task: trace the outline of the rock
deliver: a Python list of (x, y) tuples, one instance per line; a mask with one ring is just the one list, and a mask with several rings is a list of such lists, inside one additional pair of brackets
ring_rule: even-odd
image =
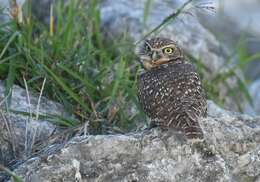
[[(10, 19), (9, 14), (9, 12), (8, 12), (10, 8), (9, 3), (11, 1), (7, 0), (0, 0), (0, 10), (4, 10), (2, 11), (0, 11), (1, 12), (3, 12), (3, 14), (0, 14), (0, 22), (4, 22), (9, 20)], [(16, 0), (18, 6), (22, 6), (24, 4), (25, 0)]]
[(260, 115), (260, 91), (259, 93), (260, 87), (260, 79), (256, 80), (250, 84), (248, 90), (252, 99), (252, 105), (248, 104), (244, 106), (246, 107), (244, 109), (246, 113), (256, 116), (256, 115)]
[[(20, 160), (24, 160), (31, 156), (33, 152), (35, 152), (34, 144), (39, 143), (48, 139), (52, 135), (61, 131), (54, 125), (43, 119), (37, 119), (33, 117), (20, 114), (16, 114), (11, 110), (30, 113), (37, 113), (38, 96), (29, 92), (30, 104), (28, 104), (26, 91), (18, 86), (14, 85), (12, 90), (12, 94), (11, 105), (8, 107), (6, 107), (6, 100), (7, 100), (4, 96), (4, 85), (2, 81), (0, 81), (0, 163), (5, 165), (10, 166)], [(51, 114), (56, 115), (62, 116), (64, 113), (63, 107), (59, 104), (42, 97), (40, 103), (39, 112), (42, 116), (46, 114), (51, 115)], [(1, 173), (0, 175), (0, 182), (1, 180)]]
[(23, 160), (28, 158), (32, 154), (34, 144), (47, 139), (51, 135), (55, 132), (56, 126), (48, 122), (43, 120), (39, 120), (31, 119), (27, 117), (10, 113), (5, 113), (1, 110), (0, 119), (0, 163), (7, 165), (11, 162), (11, 163), (16, 160)]
[[(229, 44), (232, 43), (232, 44), (237, 43), (238, 39), (242, 36), (241, 33), (242, 32), (256, 36), (260, 34), (260, 26), (258, 22), (260, 15), (259, 11), (260, 5), (259, 0), (252, 0), (248, 1), (238, 0), (222, 1), (216, 0), (212, 1), (214, 8), (215, 6), (216, 13), (208, 14), (204, 13), (198, 9), (197, 13), (199, 13), (199, 20), (201, 20), (202, 25), (204, 25), (211, 30), (214, 34), (218, 35), (221, 40), (229, 40), (225, 43)], [(224, 35), (222, 31), (226, 31)], [(231, 40), (229, 36), (229, 35), (231, 35)]]
[[(177, 1), (173, 1), (169, 2), (156, 0), (152, 1), (151, 10), (145, 27), (143, 24), (143, 17), (146, 0), (135, 0), (131, 1), (123, 0), (106, 0), (102, 2), (100, 9), (101, 13), (101, 22), (105, 30), (114, 35), (117, 36), (127, 31), (135, 41), (139, 40), (145, 32), (147, 32), (162, 22), (163, 19), (168, 16), (181, 6), (183, 2)], [(211, 33), (200, 24), (195, 14), (192, 16), (186, 14), (182, 14), (177, 20), (173, 22), (164, 29), (163, 29), (159, 35), (165, 37), (175, 40), (188, 52), (196, 57), (201, 58), (206, 64), (207, 68), (214, 72), (218, 71), (224, 62), (225, 50), (219, 43)]]
[[(35, 94), (29, 91), (29, 96), (27, 96), (26, 90), (16, 85), (14, 85), (12, 89), (12, 95), (11, 104), (8, 108), (16, 111), (37, 113), (37, 107), (39, 98), (39, 94)], [(41, 97), (40, 103), (39, 114), (43, 114), (43, 115), (47, 114), (58, 115), (63, 115), (64, 113), (63, 107), (61, 104), (49, 100), (44, 97)], [(0, 80), (0, 100), (2, 100), (6, 97), (4, 95), (5, 89), (3, 81)], [(5, 103), (1, 103), (3, 104), (0, 104), (0, 108), (5, 106)], [(28, 97), (30, 98), (30, 102), (28, 102)]]
[(260, 148), (259, 144), (260, 140), (260, 118), (255, 118), (224, 110), (218, 107), (212, 101), (208, 102), (209, 114), (207, 118), (200, 120), (205, 136), (205, 142), (199, 143), (188, 143), (181, 133), (177, 131), (167, 131), (157, 128), (133, 133), (113, 135), (93, 135), (76, 137), (69, 141), (60, 149), (55, 150), (55, 145), (48, 147), (54, 149), (55, 153), (37, 156), (20, 165), (14, 172), (20, 176), (27, 182), (48, 181), (83, 181), (81, 182), (108, 181), (138, 181), (142, 182), (149, 181), (157, 182), (162, 181), (167, 181), (171, 182), (178, 181), (236, 181), (240, 182), (249, 181), (254, 181), (260, 178)]
[(6, 15), (7, 11), (7, 7), (9, 7), (9, 1), (7, 0), (0, 0), (0, 9), (1, 11), (0, 12), (2, 12), (4, 13), (0, 15), (0, 22), (3, 22), (8, 20), (8, 15)]
[[(33, 0), (32, 3), (32, 11), (35, 16), (40, 20), (46, 24), (48, 24), (50, 17), (49, 19), (50, 15), (50, 11), (51, 3), (54, 3), (54, 0), (40, 0), (42, 1)], [(64, 1), (65, 3), (65, 0), (61, 0)]]
[[(260, 2), (257, 0), (243, 1), (245, 0), (236, 0), (224, 1), (216, 0), (211, 2), (213, 2), (216, 9), (216, 13), (210, 14), (203, 13), (203, 11), (198, 10), (197, 14), (202, 25), (209, 30), (222, 42), (229, 47), (231, 51), (234, 51), (238, 45), (239, 41), (244, 43), (247, 51), (249, 55), (257, 54), (260, 50), (260, 41), (258, 37), (260, 36), (260, 26), (259, 22), (260, 14), (259, 10), (260, 6)], [(260, 77), (259, 69), (260, 65), (259, 58), (255, 62), (250, 62), (245, 72), (250, 79), (254, 80)]]

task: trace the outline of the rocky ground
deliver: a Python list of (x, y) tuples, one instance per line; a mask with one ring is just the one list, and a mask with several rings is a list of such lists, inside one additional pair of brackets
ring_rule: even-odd
[[(60, 181), (152, 181), (170, 181), (237, 181), (242, 182), (247, 181), (251, 182), (260, 180), (260, 117), (253, 117), (225, 110), (220, 108), (211, 101), (208, 101), (208, 117), (200, 120), (205, 136), (205, 141), (200, 143), (192, 143), (186, 140), (180, 132), (171, 130), (166, 132), (158, 128), (125, 134), (105, 135), (90, 135), (76, 136), (68, 140), (56, 140), (50, 145), (43, 145), (39, 148), (38, 143), (44, 143), (44, 141), (51, 141), (49, 137), (54, 134), (62, 138), (64, 134), (63, 130), (58, 130), (55, 126), (44, 120), (37, 120), (17, 114), (13, 114), (1, 111), (0, 124), (0, 162), (13, 169), (15, 173), (22, 177), (25, 182)], [(13, 104), (25, 102), (23, 108), (21, 104), (19, 110), (26, 109), (28, 106), (25, 101), (26, 97), (26, 91), (15, 85), (13, 94), (14, 100)], [(62, 106), (51, 101), (47, 101), (46, 106), (51, 106), (56, 109), (55, 113), (63, 110), (56, 110)], [(33, 100), (37, 100), (38, 96), (31, 96), (32, 110), (35, 106)], [(0, 173), (0, 179), (7, 182), (6, 176)], [(51, 109), (43, 105), (42, 111)]]
[[(39, 96), (35, 94), (29, 93), (29, 97), (27, 92), (23, 89), (18, 86), (13, 87), (11, 104), (6, 108), (7, 100), (4, 96), (4, 85), (2, 81), (0, 81), (0, 147), (0, 164), (4, 164), (5, 166), (12, 167), (13, 165), (30, 157), (35, 150), (35, 144), (42, 142), (47, 139), (52, 135), (59, 132), (59, 129), (54, 125), (47, 121), (43, 119), (36, 119), (36, 117), (23, 115), (24, 114), (15, 114), (15, 112), (37, 113), (37, 108)], [(64, 112), (62, 107), (60, 104), (50, 101), (43, 97), (39, 100), (41, 100), (39, 110), (40, 110), (39, 114), (43, 115), (47, 113), (53, 114), (60, 115)], [(1, 180), (1, 172), (0, 174), (0, 182)], [(27, 102), (29, 98), (30, 102)]]
[[(205, 134), (205, 142), (193, 144), (187, 141), (179, 131), (163, 131), (157, 128), (149, 130), (117, 135), (87, 135), (74, 137), (69, 140), (55, 141), (40, 147), (36, 145), (48, 140), (51, 135), (64, 136), (64, 131), (57, 129), (56, 126), (44, 120), (9, 112), (4, 109), (6, 102), (3, 94), (4, 88), (0, 81), (0, 104), (1, 108), (0, 119), (0, 162), (11, 168), (27, 182), (86, 181), (120, 181), (133, 182), (152, 181), (156, 182), (173, 181), (246, 181), (251, 182), (260, 180), (260, 117), (254, 117), (225, 110), (216, 105), (212, 101), (208, 101), (208, 117), (200, 120), (201, 125)], [(104, 0), (100, 6), (102, 27), (105, 34), (118, 36), (128, 30), (133, 41), (138, 40), (143, 34), (158, 24), (175, 9), (181, 5), (183, 1), (164, 1), (154, 0), (149, 17), (144, 27), (142, 21), (145, 0)], [(210, 28), (210, 24), (203, 23), (203, 17), (198, 18), (196, 10), (192, 16), (184, 15), (161, 32), (160, 35), (177, 40), (186, 51), (202, 59), (208, 68), (208, 77), (217, 72), (222, 68), (232, 42), (228, 45), (222, 45), (217, 38), (215, 33)], [(31, 95), (28, 103), (27, 91), (15, 86), (13, 90), (13, 99), (9, 109), (21, 111), (37, 112), (38, 95)], [(64, 112), (60, 104), (42, 98), (40, 112), (60, 115)], [(259, 84), (249, 86), (256, 108), (252, 111), (251, 107), (244, 109), (249, 113), (259, 114)], [(234, 111), (232, 99), (226, 96), (226, 107)], [(9, 180), (0, 172), (0, 181)], [(41, 1), (43, 8), (45, 3), (51, 1)], [(219, 89), (225, 97), (225, 90)]]
[(200, 120), (205, 136), (205, 141), (202, 143), (191, 143), (187, 141), (179, 131), (163, 131), (158, 128), (133, 133), (113, 135), (94, 135), (76, 137), (67, 142), (62, 145), (53, 145), (46, 148), (44, 153), (29, 159), (15, 169), (15, 173), (19, 175), (27, 182), (82, 181), (86, 182), (97, 181), (119, 181), (136, 181), (140, 182), (145, 181), (163, 182), (184, 181), (228, 181), (251, 182), (260, 180), (260, 118), (255, 118), (227, 111), (220, 108), (210, 101), (208, 103), (208, 118)]

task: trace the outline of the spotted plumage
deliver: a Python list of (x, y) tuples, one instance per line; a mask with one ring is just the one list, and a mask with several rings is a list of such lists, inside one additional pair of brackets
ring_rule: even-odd
[(203, 133), (198, 121), (200, 118), (205, 116), (206, 112), (206, 100), (199, 76), (193, 65), (186, 60), (181, 50), (175, 42), (168, 39), (160, 38), (155, 38), (150, 40), (145, 41), (143, 45), (139, 48), (138, 53), (140, 61), (145, 69), (145, 72), (140, 75), (138, 81), (138, 96), (141, 104), (145, 112), (151, 119), (154, 124), (161, 127), (179, 129), (183, 131), (188, 139), (203, 139)]

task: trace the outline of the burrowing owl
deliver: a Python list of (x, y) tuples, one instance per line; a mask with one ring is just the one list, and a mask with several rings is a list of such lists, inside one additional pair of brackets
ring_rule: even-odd
[(140, 61), (145, 69), (145, 72), (140, 75), (138, 79), (138, 96), (143, 109), (150, 118), (153, 124), (165, 128), (174, 128), (183, 131), (188, 139), (203, 139), (203, 133), (198, 121), (200, 117), (206, 116), (206, 100), (205, 96), (198, 73), (195, 70), (194, 66), (186, 60), (181, 49), (174, 41), (163, 38), (154, 38), (145, 41), (136, 51), (140, 58)]

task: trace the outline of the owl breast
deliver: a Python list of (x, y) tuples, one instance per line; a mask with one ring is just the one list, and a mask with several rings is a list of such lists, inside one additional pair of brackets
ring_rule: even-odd
[(164, 127), (183, 128), (183, 129), (192, 127), (192, 126), (200, 128), (198, 124), (198, 118), (204, 116), (206, 112), (206, 101), (204, 92), (201, 86), (201, 83), (199, 77), (194, 68), (193, 65), (187, 62), (183, 62), (179, 63), (170, 63), (166, 66), (158, 67), (146, 72), (139, 76), (138, 83), (138, 96), (141, 104), (143, 108), (146, 113), (156, 125)]

